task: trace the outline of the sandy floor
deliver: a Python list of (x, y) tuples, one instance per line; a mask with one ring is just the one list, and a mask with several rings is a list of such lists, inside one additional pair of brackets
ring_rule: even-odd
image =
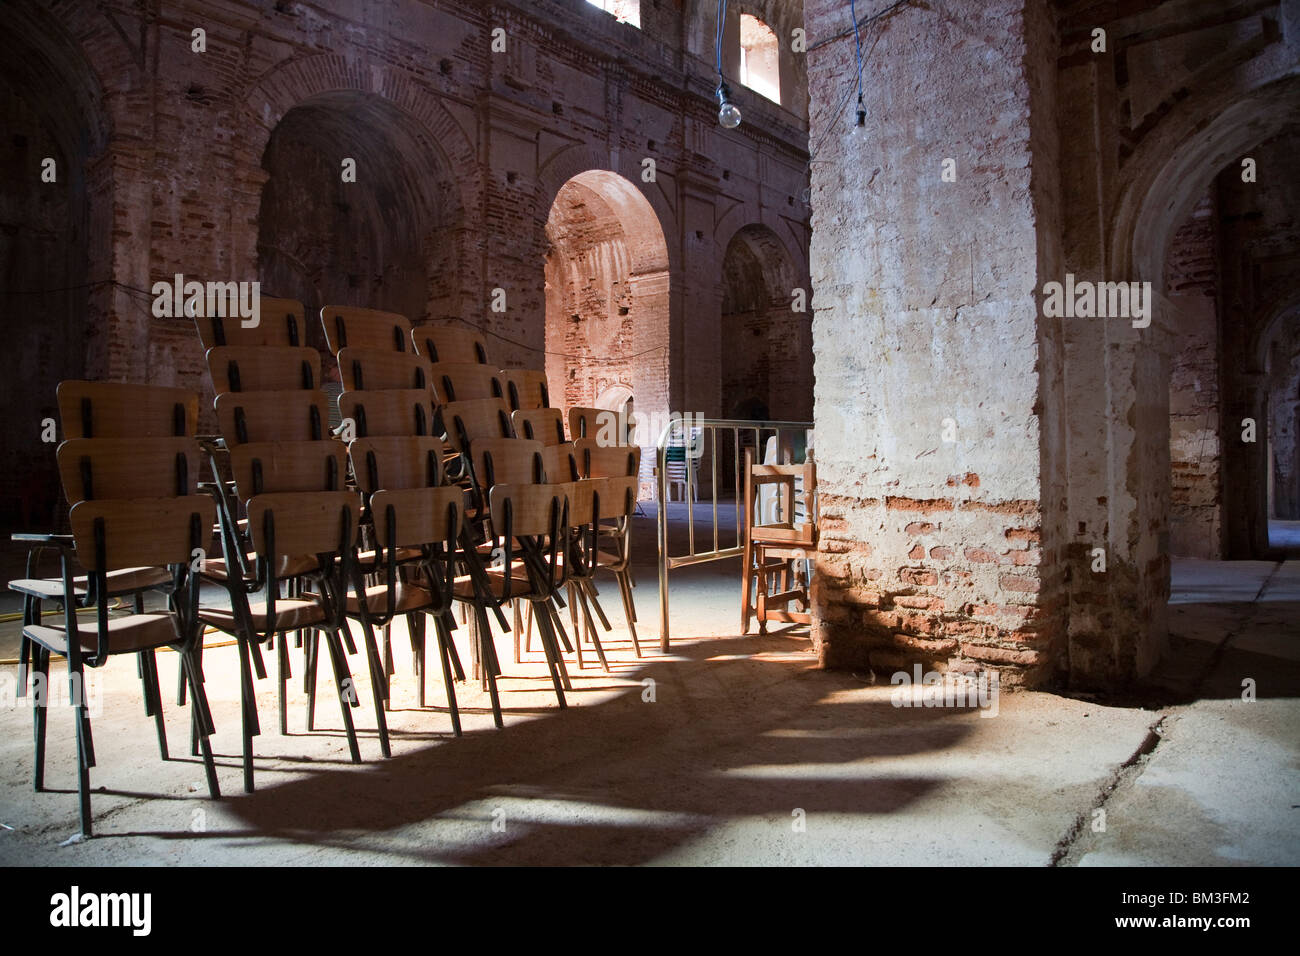
[[(116, 660), (97, 674), (95, 839), (63, 846), (77, 830), (71, 711), (52, 712), (45, 793), (31, 791), (31, 713), (17, 701), (0, 709), (0, 864), (111, 865), (369, 863), (500, 864), (585, 863), (658, 864), (1021, 864), (1300, 863), (1294, 806), (1300, 802), (1300, 563), (1179, 563), (1169, 660), (1141, 706), (1113, 706), (1041, 693), (1002, 694), (996, 710), (893, 707), (890, 688), (861, 675), (816, 670), (803, 631), (736, 638), (736, 570), (719, 564), (673, 578), (674, 653), (657, 652), (654, 573), (644, 568), (636, 592), (646, 657), (633, 656), (612, 585), (603, 589), (616, 632), (609, 637), (612, 673), (570, 664), (574, 685), (568, 711), (559, 711), (536, 649), (516, 665), (509, 635), (499, 636), (507, 727), (496, 731), (477, 683), (458, 685), (466, 736), (453, 738), (439, 678), (430, 677), (428, 708), (417, 708), (406, 638), (396, 633), (392, 759), (380, 758), (363, 656), (351, 661), (360, 682), (361, 765), (350, 764), (328, 672), (324, 668), (317, 732), (305, 733), (300, 652), (294, 650), (288, 737), (275, 726), (275, 681), (260, 681), (256, 793), (241, 791), (235, 649), (213, 646), (206, 655), (223, 800), (208, 800), (201, 763), (188, 755), (188, 713), (174, 704), (176, 656), (160, 655), (172, 757), (161, 762), (152, 722), (145, 717), (133, 660)], [(1255, 680), (1258, 700), (1241, 700), (1242, 680)], [(12, 682), (13, 666), (0, 666), (0, 680)], [(457, 631), (465, 661), (467, 629)]]

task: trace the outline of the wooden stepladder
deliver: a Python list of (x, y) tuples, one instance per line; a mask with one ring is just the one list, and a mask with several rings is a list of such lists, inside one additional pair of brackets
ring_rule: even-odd
[[(810, 623), (809, 568), (818, 544), (815, 465), (811, 460), (801, 464), (770, 465), (753, 463), (753, 449), (746, 449), (744, 461), (744, 519), (741, 633), (746, 635), (752, 615), (758, 619), (760, 632), (765, 634), (767, 621)], [(798, 602), (799, 610), (790, 609), (791, 602)]]

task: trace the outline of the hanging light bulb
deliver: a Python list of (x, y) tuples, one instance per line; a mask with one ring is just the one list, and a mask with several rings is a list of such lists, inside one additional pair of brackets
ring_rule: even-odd
[(858, 100), (855, 117), (855, 123), (850, 129), (850, 139), (856, 142), (865, 138), (866, 110), (861, 95)]
[(725, 81), (720, 81), (716, 91), (720, 107), (718, 117), (720, 125), (728, 129), (734, 129), (742, 123), (742, 115), (740, 109), (729, 100), (730, 91)]

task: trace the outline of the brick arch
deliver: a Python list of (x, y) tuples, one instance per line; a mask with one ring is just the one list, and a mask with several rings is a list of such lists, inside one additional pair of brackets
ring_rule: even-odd
[[(1167, 549), (1159, 543), (1170, 527), (1172, 495), (1168, 377), (1169, 304), (1162, 295), (1165, 262), (1174, 234), (1217, 175), (1247, 151), (1296, 119), (1300, 103), (1300, 77), (1278, 77), (1278, 61), (1265, 55), (1247, 62), (1169, 108), (1124, 160), (1108, 202), (1104, 262), (1099, 273), (1082, 279), (1152, 282), (1154, 314), (1149, 329), (1133, 329), (1128, 322), (1106, 322), (1099, 333), (1099, 349), (1067, 356), (1067, 377), (1102, 382), (1103, 401), (1096, 406), (1097, 444), (1079, 448), (1080, 461), (1092, 456), (1105, 463), (1096, 488), (1100, 509), (1072, 496), (1072, 520), (1087, 517), (1105, 529), (1110, 569), (1107, 582), (1113, 633), (1121, 636), (1107, 651), (1119, 672), (1148, 670), (1165, 648), (1170, 571)], [(1224, 526), (1248, 528), (1261, 503), (1242, 495), (1225, 497)]]
[(796, 282), (806, 282), (808, 274), (808, 258), (806, 242), (801, 243), (789, 220), (772, 213), (765, 207), (755, 216), (753, 209), (746, 204), (734, 205), (722, 218), (714, 230), (714, 245), (719, 255), (725, 257), (728, 246), (737, 233), (745, 229), (760, 228), (767, 230), (782, 247), (786, 257), (794, 268)]
[[(731, 0), (728, 5), (727, 18), (747, 13), (762, 21), (775, 32), (783, 49), (787, 49), (792, 30), (803, 25), (803, 4), (799, 2), (792, 3), (787, 0)], [(687, 51), (703, 58), (712, 66), (715, 61), (715, 39), (718, 7), (717, 0), (688, 0), (683, 16), (685, 23), (684, 33), (687, 39)]]
[[(473, 238), (481, 212), (482, 172), (469, 136), (439, 100), (438, 94), (404, 71), (387, 65), (362, 65), (333, 53), (286, 61), (261, 76), (249, 89), (236, 116), (237, 180), (247, 183), (236, 190), (234, 221), (259, 223), (263, 190), (269, 175), (263, 164), (272, 135), (290, 113), (299, 108), (332, 107), (346, 115), (350, 98), (357, 106), (359, 122), (391, 131), (400, 163), (410, 168), (403, 177), (418, 198), (438, 213), (435, 227), (450, 238), (453, 263), (448, 289), (429, 289), (428, 308), (438, 315), (469, 314), (480, 279)], [(251, 273), (259, 261), (260, 226), (239, 237), (233, 260)], [(447, 270), (447, 262), (430, 260), (429, 266)]]
[(245, 133), (239, 150), (250, 165), (258, 166), (274, 128), (290, 110), (322, 94), (350, 91), (375, 94), (388, 102), (419, 124), (418, 139), (430, 144), (443, 161), (442, 166), (455, 172), (459, 186), (458, 205), (463, 211), (475, 208), (481, 185), (477, 177), (464, 174), (479, 167), (477, 155), (463, 128), (439, 100), (439, 96), (412, 75), (388, 65), (358, 63), (338, 54), (324, 54), (283, 63), (262, 76), (246, 95), (240, 112), (244, 121), (236, 125)]
[(13, 46), (26, 45), (38, 52), (44, 61), (43, 68), (49, 70), (66, 83), (80, 121), (79, 132), (85, 134), (86, 154), (93, 158), (103, 152), (112, 139), (118, 118), (113, 111), (128, 109), (126, 97), (105, 98), (103, 76), (130, 77), (133, 82), (141, 78), (137, 62), (96, 5), (72, 3), (61, 4), (57, 14), (30, 0), (14, 0), (5, 7), (6, 25), (0, 50), (7, 51)]
[[(1115, 214), (1111, 219), (1109, 249), (1110, 271), (1118, 278), (1143, 279), (1158, 283), (1162, 277), (1165, 255), (1173, 234), (1216, 175), (1248, 150), (1300, 119), (1300, 77), (1288, 76), (1252, 87), (1245, 95), (1217, 92), (1187, 99), (1148, 136), (1126, 163), (1126, 177), (1119, 188)], [(1234, 84), (1226, 83), (1222, 88), (1231, 89)]]
[[(645, 184), (640, 182), (641, 168), (636, 158), (625, 158), (615, 170), (609, 152), (593, 146), (575, 144), (556, 153), (539, 169), (537, 179), (537, 200), (538, 220), (543, 230), (559, 191), (571, 180), (585, 173), (598, 170), (615, 174), (634, 192), (639, 193), (653, 212), (665, 243), (665, 259), (662, 266), (675, 277), (681, 274), (680, 248), (673, 239), (678, 235), (675, 210), (659, 184)], [(633, 268), (641, 272), (655, 271), (648, 262)], [(636, 207), (628, 191), (629, 209)]]
[[(107, 280), (129, 278), (113, 268), (115, 182), (105, 158), (115, 130), (101, 79), (85, 41), (108, 22), (90, 4), (56, 11), (24, 0), (6, 4), (0, 51), (6, 65), (0, 85), (0, 115), (6, 141), (6, 181), (0, 184), (0, 207), (8, 236), (0, 246), (0, 332), (11, 355), (17, 356), (0, 384), (0, 402), (11, 422), (34, 421), (55, 416), (55, 387), (60, 380), (101, 376), (115, 290)], [(0, 458), (8, 465), (0, 481), (0, 531), (41, 530), (57, 520), (59, 478), (55, 462), (36, 436), (24, 429), (8, 428), (0, 437)], [(55, 182), (39, 183), (47, 157), (55, 162)], [(100, 35), (100, 43), (120, 42)]]
[[(725, 280), (729, 261), (739, 252), (746, 252), (757, 270), (753, 278), (763, 285), (766, 298), (771, 305), (788, 301), (799, 276), (799, 270), (794, 259), (778, 234), (767, 225), (759, 223), (751, 223), (733, 231), (725, 246), (720, 246), (723, 250), (722, 268)], [(724, 288), (724, 309), (728, 294)]]
[(722, 289), (720, 327), (722, 340), (728, 344), (721, 356), (721, 396), (723, 417), (752, 417), (756, 401), (766, 410), (764, 416), (792, 420), (809, 420), (813, 410), (813, 358), (811, 316), (805, 296), (802, 313), (794, 311), (793, 291), (807, 268), (800, 266), (776, 231), (764, 223), (750, 223), (732, 231), (719, 264), (719, 279)]
[[(561, 183), (550, 206), (545, 227), (545, 363), (553, 394), (563, 406), (590, 405), (611, 385), (630, 385), (638, 411), (664, 415), (669, 408), (670, 332), (673, 285), (669, 249), (658, 213), (643, 191), (625, 177), (602, 167), (582, 169)], [(550, 195), (550, 177), (571, 166), (551, 164), (541, 180), (542, 195)]]
[(1255, 332), (1249, 353), (1255, 362), (1254, 371), (1262, 371), (1265, 366), (1267, 350), (1277, 331), (1282, 324), (1300, 314), (1300, 290), (1289, 290), (1273, 298), (1258, 310), (1258, 320), (1255, 324)]

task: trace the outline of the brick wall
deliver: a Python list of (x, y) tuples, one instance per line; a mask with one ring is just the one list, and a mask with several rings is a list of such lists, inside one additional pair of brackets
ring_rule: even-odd
[[(776, 232), (806, 274), (807, 207), (799, 201), (808, 177), (803, 59), (788, 52), (790, 28), (802, 18), (798, 2), (758, 11), (777, 19), (790, 95), (785, 105), (745, 101), (746, 123), (732, 132), (717, 125), (712, 56), (685, 25), (710, 16), (711, 3), (642, 3), (642, 30), (623, 25), (582, 0), (397, 0), (391, 3), (231, 1), (167, 3), (165, 17), (129, 0), (90, 4), (59, 0), (14, 0), (3, 41), (8, 62), (44, 64), (25, 92), (30, 111), (78, 136), (85, 204), (86, 275), (102, 284), (84, 291), (85, 335), (45, 336), (30, 351), (66, 356), (84, 339), (87, 374), (104, 378), (172, 383), (207, 391), (202, 357), (188, 321), (152, 317), (144, 290), (178, 272), (199, 280), (264, 281), (264, 293), (302, 299), (312, 309), (331, 300), (398, 309), (416, 319), (455, 316), (488, 330), (492, 354), (505, 366), (545, 365), (547, 221), (563, 184), (591, 169), (615, 174), (657, 227), (628, 233), (629, 274), (618, 295), (635, 299), (612, 347), (641, 353), (632, 376), (639, 409), (717, 411), (722, 254), (735, 229), (758, 223)], [(14, 393), (53, 397), (53, 384), (81, 361), (62, 367), (33, 365)], [(35, 455), (34, 430), (23, 428), (5, 458)], [(341, 182), (341, 159), (357, 160), (357, 183)], [(491, 30), (506, 30), (506, 52), (493, 54)], [(192, 30), (205, 30), (206, 52), (194, 52)], [(491, 310), (495, 289), (505, 291), (505, 311)], [(21, 114), (6, 106), (7, 131)], [(16, 182), (30, 185), (33, 172), (25, 167)], [(645, 159), (655, 160), (655, 175), (645, 179)], [(5, 277), (8, 289), (28, 284)], [(798, 358), (810, 370), (810, 349)]]

